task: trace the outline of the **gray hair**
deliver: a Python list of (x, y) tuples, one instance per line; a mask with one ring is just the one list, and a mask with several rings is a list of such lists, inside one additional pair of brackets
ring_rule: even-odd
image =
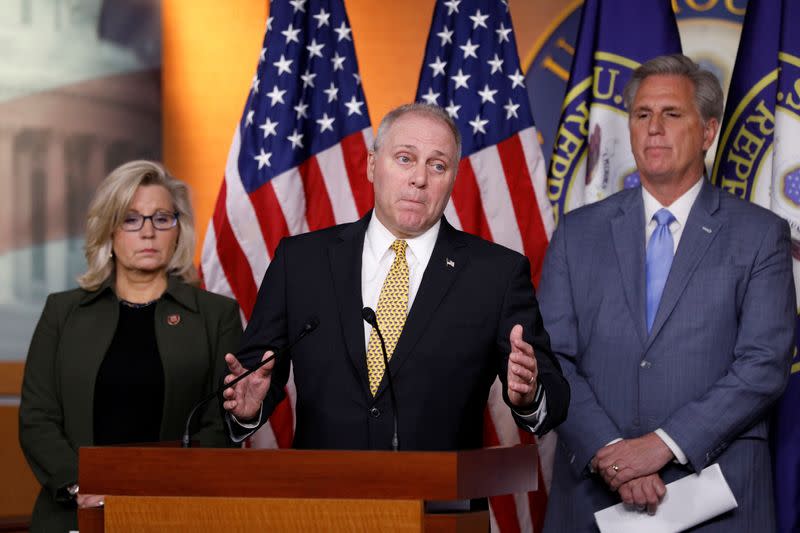
[(683, 54), (674, 54), (656, 57), (644, 63), (635, 70), (623, 91), (623, 98), (626, 109), (630, 110), (641, 82), (648, 77), (655, 75), (667, 75), (682, 76), (690, 80), (694, 87), (694, 98), (696, 107), (704, 122), (714, 118), (721, 122), (723, 111), (724, 98), (722, 89), (718, 80), (710, 71), (703, 69), (695, 62)]
[(395, 108), (385, 115), (380, 124), (374, 141), (372, 150), (377, 151), (382, 144), (387, 131), (391, 128), (395, 121), (406, 114), (413, 113), (424, 115), (439, 121), (446, 125), (450, 130), (453, 136), (456, 146), (456, 157), (454, 161), (456, 168), (461, 158), (462, 142), (460, 133), (456, 124), (447, 112), (438, 106), (419, 102), (417, 103), (405, 104)]
[(179, 213), (178, 218), (179, 233), (176, 248), (167, 267), (168, 272), (179, 277), (187, 283), (196, 283), (198, 278), (193, 262), (194, 258), (195, 234), (193, 213), (188, 186), (175, 178), (159, 163), (143, 160), (136, 160), (124, 164), (113, 170), (100, 184), (90, 204), (87, 219), (85, 253), (88, 269), (78, 280), (79, 285), (86, 290), (97, 290), (114, 272), (114, 261), (112, 255), (113, 234), (121, 224), (138, 187), (148, 185), (163, 186), (170, 194), (175, 210)]

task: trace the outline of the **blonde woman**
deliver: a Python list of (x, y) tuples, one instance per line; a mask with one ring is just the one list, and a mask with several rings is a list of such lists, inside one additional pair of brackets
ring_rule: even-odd
[[(216, 387), (224, 371), (223, 355), (237, 348), (242, 328), (236, 302), (196, 287), (197, 276), (193, 263), (195, 234), (188, 187), (168, 174), (162, 165), (147, 161), (133, 161), (116, 168), (101, 184), (89, 208), (86, 239), (87, 272), (78, 279), (80, 289), (49, 295), (31, 343), (25, 367), (20, 410), (20, 442), (29, 464), (43, 487), (34, 507), (31, 530), (53, 532), (77, 529), (76, 506), (101, 505), (102, 496), (82, 494), (77, 484), (79, 446), (180, 440), (187, 415), (194, 404)], [(218, 405), (211, 405), (194, 428), (196, 438), (204, 445), (223, 446), (228, 445)]]

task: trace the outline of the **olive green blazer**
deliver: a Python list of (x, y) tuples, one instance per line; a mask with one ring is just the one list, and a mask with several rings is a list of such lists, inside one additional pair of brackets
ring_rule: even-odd
[[(74, 503), (63, 501), (63, 489), (78, 480), (78, 447), (93, 445), (93, 397), (97, 373), (114, 336), (119, 315), (119, 303), (110, 283), (95, 291), (78, 289), (50, 295), (34, 333), (25, 366), (21, 397), (19, 434), (21, 447), (33, 472), (43, 487), (33, 510), (32, 531), (65, 531), (70, 528), (77, 530)], [(155, 334), (164, 372), (165, 386), (161, 440), (175, 441), (181, 438), (187, 416), (194, 405), (218, 386), (225, 372), (224, 354), (237, 350), (241, 333), (241, 322), (237, 304), (231, 299), (202, 290), (170, 277), (167, 290), (155, 305)], [(224, 429), (219, 402), (211, 401), (200, 418), (193, 423), (193, 438), (207, 446), (230, 446)]]

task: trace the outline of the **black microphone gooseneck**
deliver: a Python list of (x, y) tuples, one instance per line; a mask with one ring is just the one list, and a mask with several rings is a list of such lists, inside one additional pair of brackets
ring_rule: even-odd
[[(185, 430), (182, 439), (182, 448), (191, 448), (190, 435), (190, 424), (197, 410), (211, 400), (219, 396), (225, 390), (234, 386), (269, 362), (293, 348), (297, 343), (317, 328), (319, 324), (317, 317), (312, 317), (306, 323), (303, 328), (295, 339), (282, 349), (278, 350), (271, 356), (261, 361), (255, 366), (238, 377), (229, 383), (224, 385), (213, 392), (196, 404), (188, 416), (186, 421)], [(258, 351), (266, 351), (272, 346), (265, 344), (250, 345), (247, 349), (236, 353), (237, 360), (243, 356)]]
[(369, 307), (362, 308), (362, 318), (375, 329), (379, 337), (385, 368), (385, 374), (387, 379), (392, 407), (393, 417), (393, 426), (394, 432), (392, 438), (392, 448), (394, 452), (399, 450), (398, 424), (397, 403), (391, 374), (389, 370), (389, 365), (387, 353), (383, 336), (379, 328), (377, 318), (375, 312)]

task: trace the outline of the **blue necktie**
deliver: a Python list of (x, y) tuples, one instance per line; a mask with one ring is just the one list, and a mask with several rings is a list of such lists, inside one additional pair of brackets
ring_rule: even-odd
[(652, 327), (663, 291), (670, 269), (674, 253), (674, 247), (672, 235), (669, 228), (670, 223), (676, 219), (669, 210), (662, 208), (652, 216), (658, 224), (650, 238), (646, 254), (646, 314), (648, 333)]

